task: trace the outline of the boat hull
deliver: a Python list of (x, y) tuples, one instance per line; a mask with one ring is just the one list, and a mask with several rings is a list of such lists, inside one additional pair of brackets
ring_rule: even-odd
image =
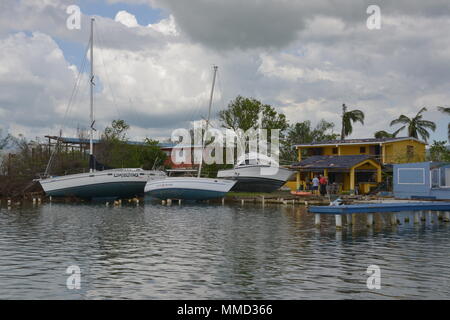
[(45, 192), (48, 196), (57, 197), (74, 197), (91, 199), (100, 198), (130, 198), (143, 195), (145, 185), (149, 179), (162, 179), (166, 176), (162, 172), (146, 170), (120, 169), (107, 170), (90, 173), (77, 174), (44, 179), (39, 181)]
[(294, 172), (284, 168), (278, 168), (277, 173), (270, 175), (265, 175), (261, 174), (261, 170), (265, 166), (252, 165), (225, 170), (220, 170), (218, 173), (218, 178), (231, 179), (238, 181), (234, 186), (231, 191), (244, 192), (263, 192), (270, 193), (282, 187)]
[(177, 178), (166, 178), (162, 180), (148, 182), (145, 187), (145, 195), (149, 196), (149, 197), (163, 200), (170, 199), (193, 200), (206, 200), (220, 198), (224, 196), (234, 185), (236, 181), (232, 181), (221, 179), (197, 178), (183, 177)]

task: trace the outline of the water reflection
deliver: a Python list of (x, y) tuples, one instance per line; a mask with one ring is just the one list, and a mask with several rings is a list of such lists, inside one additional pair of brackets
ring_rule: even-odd
[[(399, 214), (400, 226), (389, 226), (389, 215), (374, 215), (374, 227), (367, 228), (364, 216), (355, 216), (351, 225), (344, 224), (343, 230), (336, 230), (333, 216), (323, 216), (320, 228), (314, 227), (314, 217), (306, 212), (304, 207), (265, 205), (265, 207), (253, 205), (236, 206), (202, 205), (163, 206), (146, 203), (145, 206), (106, 207), (101, 205), (48, 204), (9, 210), (2, 208), (0, 214), (0, 298), (99, 299), (103, 298), (186, 299), (214, 298), (255, 299), (273, 298), (279, 299), (404, 298), (449, 298), (449, 257), (447, 247), (450, 233), (448, 224), (435, 219), (433, 223), (414, 224), (412, 217), (408, 223)], [(367, 267), (372, 264), (380, 266), (382, 273), (382, 289), (378, 291), (366, 289)], [(82, 273), (81, 290), (73, 291), (66, 288), (66, 268), (74, 264), (80, 266)]]

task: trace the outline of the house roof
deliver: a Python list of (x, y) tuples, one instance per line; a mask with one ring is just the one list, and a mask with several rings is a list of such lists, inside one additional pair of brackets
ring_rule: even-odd
[(426, 144), (426, 143), (416, 138), (412, 137), (397, 137), (395, 138), (374, 138), (356, 139), (334, 140), (321, 141), (295, 145), (295, 147), (316, 146), (334, 146), (339, 145), (360, 144), (380, 144), (394, 142), (399, 141), (412, 140), (416, 141), (420, 143)]
[[(89, 144), (90, 139), (86, 138), (61, 137), (55, 136), (44, 136), (47, 138), (54, 139), (52, 140), (57, 140), (59, 139), (62, 143), (79, 144)], [(157, 145), (162, 149), (168, 149), (195, 148), (202, 148), (202, 146), (200, 145), (186, 145), (169, 142), (161, 142)], [(133, 141), (129, 140), (125, 142), (130, 145), (146, 145), (146, 141)], [(97, 144), (101, 142), (101, 140), (97, 139), (93, 139), (93, 144)]]
[(311, 156), (299, 162), (294, 163), (290, 166), (294, 168), (311, 169), (349, 169), (360, 163), (369, 159), (379, 163), (376, 159), (369, 155), (342, 155), (340, 156)]

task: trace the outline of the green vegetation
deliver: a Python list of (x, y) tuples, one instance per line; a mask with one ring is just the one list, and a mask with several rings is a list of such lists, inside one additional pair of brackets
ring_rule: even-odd
[(409, 137), (419, 138), (419, 135), (425, 142), (429, 139), (429, 134), (428, 130), (436, 131), (436, 125), (434, 122), (423, 119), (423, 112), (427, 111), (427, 108), (423, 107), (425, 108), (420, 109), (418, 113), (412, 118), (410, 118), (402, 114), (396, 119), (391, 122), (389, 126), (393, 126), (399, 124), (403, 124), (403, 126), (396, 131), (400, 131), (407, 127)]
[(168, 156), (158, 147), (158, 141), (152, 140), (147, 138), (144, 145), (128, 144), (127, 132), (130, 126), (123, 120), (114, 120), (111, 125), (105, 128), (100, 143), (96, 146), (95, 155), (98, 161), (109, 167), (116, 168), (142, 168), (148, 170), (154, 168), (162, 167)]
[(342, 106), (342, 116), (341, 137), (340, 135), (341, 140), (343, 140), (353, 132), (353, 123), (358, 122), (359, 122), (364, 125), (364, 120), (365, 116), (363, 112), (360, 110), (353, 110), (349, 111), (348, 112), (347, 107), (344, 103)]
[[(297, 160), (297, 154), (293, 146), (299, 144), (310, 143), (314, 141), (318, 142), (320, 141), (333, 140), (337, 139), (340, 135), (333, 133), (334, 125), (333, 123), (322, 120), (314, 127), (312, 127), (311, 123), (308, 119), (307, 121), (299, 122), (295, 124), (290, 126), (287, 131), (285, 139), (284, 139), (281, 151), (281, 157), (283, 160), (291, 162)], [(302, 150), (305, 152), (307, 150)]]
[(430, 146), (429, 153), (427, 156), (427, 160), (432, 161), (450, 162), (450, 152), (445, 146), (447, 142), (445, 141), (433, 141), (433, 144)]
[[(439, 111), (447, 115), (450, 115), (450, 107), (437, 107)], [(450, 140), (450, 123), (448, 123), (448, 129), (447, 127), (448, 137), (449, 142)]]
[(246, 98), (239, 96), (228, 104), (227, 109), (219, 112), (219, 118), (224, 128), (232, 129), (236, 131), (239, 129), (246, 131), (251, 128), (256, 129), (258, 128), (259, 115), (262, 115), (261, 124), (262, 128), (279, 129), (281, 133), (288, 128), (288, 123), (284, 114), (277, 113), (273, 107), (267, 104), (263, 104), (259, 101), (253, 98)]

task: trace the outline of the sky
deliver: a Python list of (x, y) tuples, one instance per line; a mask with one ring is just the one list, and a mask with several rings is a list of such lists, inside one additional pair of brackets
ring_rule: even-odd
[[(238, 95), (255, 98), (285, 114), (290, 124), (310, 119), (313, 125), (322, 119), (336, 123), (335, 132), (340, 133), (340, 115), (342, 103), (353, 109), (365, 111), (365, 125), (355, 124), (353, 134), (348, 138), (371, 138), (376, 130), (395, 131), (398, 127), (389, 127), (390, 122), (401, 114), (413, 117), (421, 107), (428, 107), (424, 117), (437, 123), (437, 128), (429, 140), (446, 140), (449, 117), (437, 111), (436, 106), (450, 107), (450, 9), (449, 0), (343, 1), (323, 0), (306, 1), (288, 0), (128, 0), (2, 0), (0, 4), (0, 127), (3, 133), (22, 134), (31, 139), (41, 139), (48, 134), (57, 135), (62, 127), (64, 136), (73, 136), (89, 126), (89, 82), (85, 63), (90, 30), (90, 17), (95, 17), (94, 49), (95, 97), (95, 127), (99, 133), (114, 119), (123, 119), (131, 125), (129, 137), (135, 141), (146, 137), (162, 140), (168, 138), (175, 128), (188, 128), (193, 121), (206, 117), (212, 77), (212, 65), (219, 65), (219, 70), (212, 111), (213, 117)], [(69, 29), (67, 7), (77, 5), (81, 11), (80, 29)], [(373, 4), (380, 6), (380, 29), (369, 29), (366, 24), (372, 13), (366, 9)], [(70, 99), (81, 70), (76, 97)]]

